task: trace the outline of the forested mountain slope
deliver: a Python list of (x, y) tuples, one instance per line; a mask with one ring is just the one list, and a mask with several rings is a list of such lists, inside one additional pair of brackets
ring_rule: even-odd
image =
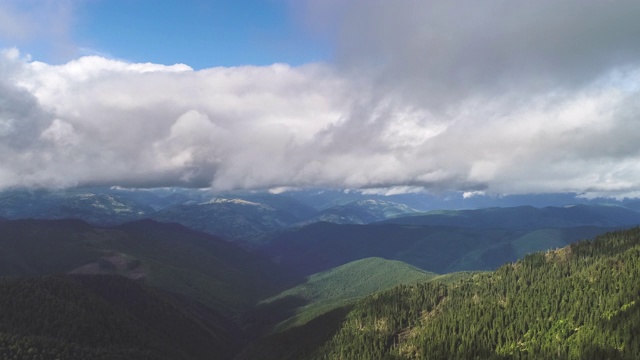
[(526, 253), (560, 247), (612, 230), (608, 228), (590, 226), (556, 229), (542, 229), (476, 228), (437, 226), (412, 226), (392, 224), (370, 224), (366, 225), (336, 224), (321, 222), (285, 232), (278, 236), (262, 249), (263, 253), (275, 261), (303, 275), (308, 275), (327, 270), (357, 260), (370, 257), (381, 257), (391, 260), (399, 260), (428, 271), (439, 273), (474, 270), (494, 270), (506, 262), (515, 261)]
[(435, 278), (437, 274), (427, 272), (405, 263), (379, 258), (368, 258), (349, 263), (336, 268), (307, 277), (304, 282), (277, 295), (261, 302), (255, 312), (260, 313), (267, 313), (276, 317), (276, 321), (287, 320), (282, 322), (276, 327), (276, 332), (290, 327), (301, 325), (319, 315), (346, 304), (351, 303), (368, 295), (402, 284), (408, 284), (422, 282)]
[(244, 310), (271, 293), (285, 281), (286, 275), (269, 261), (216, 237), (191, 230), (177, 224), (164, 224), (149, 220), (143, 220), (111, 228), (99, 228), (78, 220), (13, 220), (0, 222), (0, 275), (45, 275), (71, 272), (81, 274), (117, 274), (136, 279), (170, 291), (187, 295), (215, 309), (228, 313)]
[[(297, 329), (281, 334), (271, 341), (290, 346), (279, 350), (266, 341), (254, 350), (264, 359), (634, 359), (640, 358), (640, 272), (640, 228), (601, 235), (594, 240), (579, 242), (558, 250), (532, 254), (520, 261), (502, 266), (495, 272), (478, 274), (450, 285), (435, 282), (397, 287), (391, 290), (371, 296), (357, 303), (345, 317), (328, 315)], [(331, 339), (318, 346), (315, 340), (305, 343), (296, 334), (315, 332)], [(299, 339), (300, 343), (291, 343), (287, 339)]]
[(50, 277), (0, 278), (0, 358), (25, 360), (54, 359), (78, 360), (83, 359), (164, 359), (169, 360), (230, 359), (241, 347), (245, 339), (242, 330), (219, 314), (188, 299), (183, 299), (162, 291), (143, 286), (138, 283), (119, 276), (105, 275), (84, 275), (80, 276), (58, 275)]

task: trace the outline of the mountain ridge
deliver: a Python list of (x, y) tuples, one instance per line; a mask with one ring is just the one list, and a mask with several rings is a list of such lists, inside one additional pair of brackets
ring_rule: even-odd
[[(637, 359), (640, 355), (640, 341), (637, 337), (640, 321), (640, 227), (600, 235), (592, 240), (578, 242), (559, 249), (533, 253), (516, 262), (505, 264), (495, 271), (475, 274), (448, 285), (436, 281), (410, 285), (402, 285), (367, 297), (353, 305), (326, 314), (300, 327), (266, 337), (244, 351), (238, 359), (289, 359), (305, 360), (394, 359), (398, 360), (443, 359)], [(301, 334), (321, 334), (319, 338), (304, 339)]]
[[(277, 263), (290, 268), (303, 275), (309, 275), (367, 257), (382, 257), (392, 260), (399, 260), (427, 271), (442, 273), (471, 270), (490, 270), (496, 268), (505, 262), (514, 261), (522, 254), (522, 249), (545, 250), (536, 248), (536, 242), (541, 240), (536, 231), (505, 229), (461, 228), (446, 226), (417, 226), (382, 223), (362, 225), (319, 222), (296, 229), (290, 229), (278, 235), (259, 250), (263, 254)], [(558, 229), (550, 246), (564, 245), (616, 229), (588, 226)]]
[[(126, 269), (133, 271), (143, 268), (145, 275), (141, 280), (148, 284), (191, 296), (217, 310), (235, 312), (247, 307), (291, 279), (286, 273), (266, 260), (235, 245), (211, 235), (198, 232), (175, 223), (166, 224), (147, 219), (112, 227), (96, 227), (80, 220), (12, 220), (0, 222), (0, 246), (5, 250), (1, 252), (0, 274), (5, 276), (36, 275), (46, 275), (71, 272), (89, 264), (99, 263), (103, 269), (110, 269), (109, 263), (115, 267), (112, 272), (118, 273), (118, 269), (110, 257), (121, 258)], [(84, 273), (92, 273), (85, 268)]]
[(398, 217), (380, 222), (405, 225), (422, 226), (432, 225), (480, 228), (505, 228), (520, 229), (572, 227), (585, 225), (609, 227), (620, 226), (632, 226), (640, 224), (640, 212), (622, 206), (612, 205), (578, 205), (559, 207), (551, 206), (540, 208), (529, 206), (508, 207), (504, 208), (500, 207), (469, 210), (461, 210), (433, 211), (422, 214), (404, 217)]
[(357, 260), (307, 277), (305, 282), (260, 302), (256, 311), (273, 311), (279, 307), (279, 303), (286, 305), (300, 305), (293, 308), (289, 308), (278, 310), (283, 313), (294, 313), (291, 317), (282, 320), (275, 328), (276, 332), (300, 325), (322, 314), (355, 301), (363, 297), (398, 285), (426, 281), (435, 278), (438, 274), (428, 272), (400, 261), (388, 260), (378, 257)]

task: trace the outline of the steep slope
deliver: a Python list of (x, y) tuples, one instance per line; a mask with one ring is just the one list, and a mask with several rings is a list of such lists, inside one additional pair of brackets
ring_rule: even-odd
[(156, 289), (152, 289), (118, 276), (59, 276), (52, 277), (0, 279), (0, 359), (45, 359), (211, 359), (213, 353), (215, 359), (229, 359), (240, 350), (244, 339), (241, 331), (230, 321), (210, 310)]
[(444, 226), (478, 228), (538, 229), (545, 228), (563, 228), (581, 226), (597, 226), (606, 227), (635, 226), (640, 224), (640, 212), (622, 206), (604, 205), (572, 205), (574, 206), (537, 208), (530, 206), (525, 206), (506, 208), (493, 208), (470, 210), (433, 211), (426, 214), (406, 217), (399, 217), (384, 221), (386, 223), (417, 226)]
[(322, 211), (317, 214), (310, 219), (302, 222), (296, 225), (304, 225), (320, 221), (342, 224), (366, 224), (380, 221), (400, 216), (413, 214), (419, 212), (406, 205), (386, 201), (367, 199), (355, 201), (344, 205), (337, 205)]
[[(277, 349), (266, 339), (252, 348), (253, 354), (261, 354), (260, 359), (532, 359), (636, 359), (640, 357), (640, 340), (637, 336), (640, 328), (640, 228), (601, 235), (594, 240), (579, 242), (558, 250), (532, 254), (513, 264), (506, 264), (493, 273), (478, 274), (450, 285), (434, 282), (401, 286), (369, 297), (346, 309), (347, 315), (341, 318), (340, 313), (329, 314), (305, 325), (285, 332), (272, 340), (283, 348)], [(320, 346), (315, 338), (305, 342), (298, 334), (322, 334), (323, 339), (330, 339)]]
[(399, 260), (428, 271), (439, 273), (472, 270), (492, 270), (509, 261), (514, 261), (529, 249), (539, 250), (562, 246), (609, 231), (609, 228), (587, 227), (559, 229), (553, 233), (554, 239), (548, 239), (538, 230), (465, 228), (460, 228), (437, 226), (408, 226), (392, 224), (346, 225), (326, 223), (316, 223), (282, 233), (262, 249), (267, 256), (300, 274), (309, 275), (367, 257), (381, 257), (392, 260)]
[(276, 328), (277, 331), (293, 326), (298, 326), (321, 314), (371, 294), (399, 285), (426, 281), (437, 276), (437, 274), (427, 272), (399, 261), (386, 260), (381, 258), (369, 258), (355, 261), (330, 270), (307, 277), (305, 282), (261, 302), (258, 312), (267, 312), (273, 315), (281, 314), (285, 317), (294, 314)]
[(0, 275), (43, 275), (68, 272), (83, 273), (115, 273), (138, 279), (146, 283), (189, 296), (214, 308), (226, 312), (235, 312), (245, 309), (258, 300), (266, 296), (284, 281), (282, 272), (269, 262), (219, 238), (191, 230), (176, 224), (164, 224), (149, 220), (138, 221), (113, 228), (97, 228), (78, 220), (16, 220), (0, 222), (0, 245), (1, 251)]

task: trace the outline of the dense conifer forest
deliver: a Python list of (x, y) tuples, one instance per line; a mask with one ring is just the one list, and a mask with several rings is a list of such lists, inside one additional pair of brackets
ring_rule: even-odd
[(230, 359), (240, 348), (244, 339), (240, 330), (217, 313), (190, 300), (144, 286), (119, 276), (103, 275), (85, 275), (77, 276), (60, 275), (46, 277), (0, 278), (0, 359), (12, 360), (87, 359), (121, 360), (140, 359), (212, 359)]
[[(285, 350), (266, 346), (254, 348), (245, 358), (284, 359), (342, 360), (349, 359), (640, 359), (640, 279), (640, 228), (630, 230), (611, 233), (556, 250), (532, 254), (520, 261), (504, 265), (494, 272), (478, 274), (450, 285), (434, 282), (412, 285), (403, 285), (369, 297), (355, 304), (346, 315), (335, 322), (317, 321), (272, 337), (277, 343), (290, 345)], [(339, 329), (325, 343), (310, 350), (311, 343), (285, 341), (288, 337), (296, 338), (299, 333), (313, 333), (314, 325), (319, 334), (337, 325)]]
[[(640, 227), (611, 233), (554, 250), (530, 254), (521, 260), (506, 264), (491, 272), (474, 272), (441, 276), (423, 273), (402, 263), (379, 259), (364, 260), (313, 276), (282, 294), (283, 298), (301, 301), (297, 306), (327, 305), (328, 312), (318, 311), (303, 321), (278, 327), (270, 318), (285, 319), (277, 314), (237, 313), (235, 317), (216, 311), (186, 294), (173, 294), (142, 281), (115, 275), (13, 275), (0, 278), (0, 359), (220, 359), (249, 360), (452, 359), (640, 359), (640, 266)], [(12, 232), (4, 231), (5, 254), (32, 254), (28, 257), (10, 256), (7, 269), (45, 269), (44, 265), (67, 259), (66, 244), (81, 241), (88, 244), (103, 244), (85, 236), (61, 236), (68, 233), (47, 232), (44, 238), (29, 235), (8, 237)], [(121, 234), (128, 248), (140, 243), (155, 228), (153, 239), (169, 240), (164, 257), (172, 259), (181, 254), (175, 250), (194, 242), (204, 248), (205, 241), (216, 241), (213, 237), (191, 240), (192, 232), (144, 221), (109, 231), (81, 225), (87, 234)], [(70, 258), (74, 263), (93, 259), (91, 249)], [(367, 278), (375, 284), (354, 283), (379, 270), (382, 278)], [(230, 261), (230, 254), (243, 254), (241, 250), (214, 253)], [(412, 273), (419, 273), (417, 278), (398, 286), (393, 286)], [(19, 221), (5, 224), (3, 229), (12, 229), (10, 225), (33, 224)], [(37, 249), (41, 252), (18, 251), (18, 246)], [(160, 250), (157, 241), (144, 249)], [(46, 248), (48, 238), (60, 241)], [(180, 266), (191, 266), (186, 255)], [(365, 290), (392, 281), (377, 290)], [(350, 291), (358, 293), (344, 302)], [(66, 221), (58, 224), (66, 229), (70, 222)], [(237, 259), (252, 259), (245, 254)], [(203, 256), (200, 264), (209, 263)], [(333, 289), (340, 294), (327, 294)], [(285, 315), (295, 309), (286, 308)], [(404, 270), (390, 273), (395, 268)]]

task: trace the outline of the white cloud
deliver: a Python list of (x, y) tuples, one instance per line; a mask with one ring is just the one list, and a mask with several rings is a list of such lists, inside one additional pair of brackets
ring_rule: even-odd
[[(221, 188), (251, 187), (280, 184), (282, 174), (273, 164), (287, 165), (288, 150), (308, 146), (319, 132), (338, 121), (348, 98), (343, 81), (334, 76), (330, 70), (318, 64), (295, 68), (279, 64), (267, 67), (214, 68), (196, 72), (182, 65), (133, 64), (92, 56), (55, 66), (20, 58), (13, 50), (2, 57), (4, 85), (3, 98), (11, 95), (20, 99), (2, 108), (2, 132), (19, 131), (13, 138), (22, 137), (31, 145), (13, 149), (3, 142), (5, 155), (30, 156), (31, 164), (2, 164), (12, 176), (1, 183), (1, 187), (26, 185), (39, 186), (51, 181), (56, 185), (96, 183), (149, 186), (161, 184), (195, 186), (214, 184)], [(58, 162), (57, 166), (34, 167), (53, 159)], [(77, 151), (72, 157), (67, 152), (72, 145)], [(20, 122), (20, 127), (13, 126), (13, 118)], [(301, 167), (302, 163), (291, 163), (292, 167)], [(306, 156), (300, 156), (299, 161), (306, 161)]]
[(466, 191), (468, 192), (463, 192), (463, 198), (466, 199), (471, 198), (477, 196), (482, 196), (486, 194), (482, 191)]
[(622, 1), (608, 8), (596, 1), (534, 2), (518, 6), (490, 0), (479, 9), (474, 1), (435, 2), (350, 0), (342, 2), (304, 2), (312, 13), (337, 14), (339, 43), (336, 64), (223, 67), (195, 71), (185, 65), (134, 64), (93, 55), (56, 66), (29, 60), (11, 49), (0, 56), (0, 151), (5, 160), (0, 165), (0, 187), (100, 184), (120, 186), (211, 186), (216, 189), (282, 189), (311, 187), (356, 188), (366, 192), (388, 194), (422, 191), (461, 191), (464, 196), (571, 191), (586, 194), (610, 194), (619, 198), (640, 194), (640, 55), (637, 2)]
[(41, 138), (47, 140), (51, 141), (55, 146), (68, 148), (77, 145), (79, 141), (78, 136), (74, 129), (72, 125), (66, 122), (59, 119), (54, 119), (50, 126), (44, 130), (41, 134)]

